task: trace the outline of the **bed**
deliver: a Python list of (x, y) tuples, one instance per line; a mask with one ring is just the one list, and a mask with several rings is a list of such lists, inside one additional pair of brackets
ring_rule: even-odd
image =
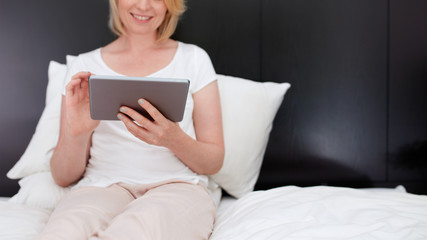
[[(292, 186), (284, 186), (262, 191), (253, 191), (258, 178), (274, 118), (287, 92), (291, 87), (289, 83), (257, 82), (247, 79), (223, 75), (217, 75), (223, 114), (224, 135), (226, 150), (224, 165), (220, 172), (211, 176), (209, 189), (219, 208), (211, 240), (232, 239), (421, 239), (427, 238), (427, 196), (407, 193), (404, 187), (359, 189), (325, 186), (302, 187)], [(8, 173), (10, 179), (20, 179), (20, 191), (11, 198), (2, 199), (0, 204), (0, 239), (33, 239), (43, 227), (56, 203), (68, 189), (56, 186), (49, 171), (49, 159), (55, 146), (59, 131), (60, 107), (61, 94), (68, 64), (76, 57), (68, 55), (66, 65), (51, 60), (47, 74), (49, 78), (46, 94), (46, 105), (32, 138), (24, 154)], [(229, 195), (222, 198), (222, 189)], [(253, 129), (249, 133), (245, 132), (249, 128)]]
[[(220, 206), (214, 230), (210, 239), (308, 239), (425, 239), (427, 233), (426, 210), (426, 197), (414, 196), (395, 190), (359, 190), (344, 188), (320, 187), (305, 188), (293, 187), (284, 187), (262, 192), (254, 192), (239, 200), (228, 198), (223, 199), (224, 206)], [(49, 210), (26, 206), (22, 204), (0, 201), (0, 239), (14, 239), (18, 240), (31, 239), (41, 230), (49, 215)]]
[[(398, 239), (426, 239), (427, 233), (427, 197), (408, 194), (402, 189), (373, 189), (365, 190), (323, 186), (302, 188), (293, 186), (288, 186), (265, 191), (252, 192), (237, 200), (229, 197), (223, 198), (218, 209), (217, 218), (210, 240), (249, 239), (261, 240), (272, 239), (282, 240), (287, 239)], [(49, 216), (50, 210), (44, 208), (32, 207), (20, 203), (10, 202), (2, 200), (0, 204), (0, 239), (27, 240), (33, 239), (43, 227)]]
[[(427, 3), (423, 0), (406, 1), (390, 0), (379, 1), (361, 0), (246, 0), (243, 8), (241, 0), (188, 0), (188, 8), (174, 37), (181, 41), (194, 43), (204, 48), (209, 54), (217, 71), (222, 105), (226, 153), (224, 166), (218, 174), (211, 176), (210, 190), (219, 208), (211, 240), (320, 239), (427, 239), (427, 127), (425, 65), (427, 37), (425, 33)], [(68, 189), (55, 185), (50, 174), (48, 163), (58, 136), (60, 94), (66, 69), (76, 54), (90, 50), (110, 41), (112, 37), (106, 26), (108, 16), (107, 1), (92, 1), (78, 0), (66, 2), (43, 0), (26, 2), (26, 9), (18, 0), (5, 0), (0, 11), (0, 26), (6, 34), (0, 38), (2, 83), (0, 106), (3, 113), (0, 123), (2, 137), (0, 169), (0, 239), (33, 239), (43, 227), (56, 203)], [(32, 12), (47, 13), (36, 16)]]

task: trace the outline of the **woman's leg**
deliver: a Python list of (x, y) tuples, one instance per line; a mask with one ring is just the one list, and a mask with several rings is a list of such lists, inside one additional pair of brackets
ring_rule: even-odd
[(216, 207), (204, 186), (186, 183), (170, 183), (150, 189), (142, 196), (135, 200), (127, 206), (123, 213), (114, 218), (109, 227), (94, 235), (101, 239), (147, 239), (154, 240), (159, 239), (163, 240), (174, 239), (196, 240), (208, 239), (212, 231), (215, 217)]
[(37, 239), (48, 240), (53, 239), (57, 240), (59, 239), (64, 240), (68, 239), (77, 240), (83, 240), (87, 239), (96, 231), (101, 228), (105, 228), (111, 219), (122, 211), (134, 198), (128, 191), (117, 185), (113, 185), (107, 188), (91, 187), (84, 187), (72, 190), (63, 197), (53, 212), (45, 228)]

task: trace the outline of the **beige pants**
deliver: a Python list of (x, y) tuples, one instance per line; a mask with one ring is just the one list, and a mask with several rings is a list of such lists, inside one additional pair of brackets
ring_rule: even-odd
[(157, 239), (199, 240), (208, 239), (213, 229), (216, 207), (204, 186), (180, 182), (133, 186), (122, 184), (115, 184), (107, 188), (91, 187), (84, 187), (72, 190), (64, 196), (52, 214), (44, 230), (37, 239), (73, 240), (96, 239), (148, 239), (152, 240)]

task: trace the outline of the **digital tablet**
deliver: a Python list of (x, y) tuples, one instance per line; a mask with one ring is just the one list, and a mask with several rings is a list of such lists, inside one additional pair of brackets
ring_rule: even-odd
[(175, 122), (180, 122), (183, 118), (189, 87), (189, 80), (185, 79), (165, 78), (131, 77), (114, 76), (90, 75), (89, 80), (90, 110), (92, 119), (97, 120), (118, 120), (117, 115), (121, 106), (128, 106), (139, 112), (148, 118), (152, 119), (148, 114), (137, 102), (141, 97), (148, 101), (155, 107), (168, 119)]

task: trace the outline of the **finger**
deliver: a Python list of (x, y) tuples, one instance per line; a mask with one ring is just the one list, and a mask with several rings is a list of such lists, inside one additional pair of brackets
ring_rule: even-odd
[(166, 119), (160, 111), (156, 108), (149, 102), (145, 99), (139, 99), (138, 102), (141, 107), (146, 110), (148, 114), (152, 117), (154, 121), (160, 122), (160, 123)]
[(81, 71), (83, 72), (79, 72), (72, 76), (72, 79), (78, 78), (82, 79), (86, 79), (87, 80), (91, 74), (92, 76), (93, 74), (89, 72), (85, 72)]
[(88, 86), (89, 78), (92, 74), (89, 72), (80, 72), (73, 76), (80, 78), (81, 80), (80, 87), (83, 88), (87, 87)]
[(87, 91), (88, 91), (89, 85), (89, 81), (83, 80), (82, 82), (81, 80), (80, 86), (81, 88)]
[(74, 78), (67, 84), (66, 89), (66, 95), (73, 96), (75, 92), (76, 87), (79, 86), (80, 86), (81, 79), (79, 78)]
[(139, 126), (148, 129), (153, 129), (154, 124), (153, 123), (153, 122), (142, 115), (138, 112), (133, 109), (126, 106), (122, 106), (121, 108), (120, 106), (120, 112), (125, 114), (135, 121), (136, 121)]
[(75, 91), (77, 87), (80, 88), (88, 88), (88, 77), (95, 74), (93, 74), (89, 72), (79, 72), (72, 76), (72, 77), (71, 81), (67, 84), (66, 89), (66, 94), (71, 94), (72, 97), (76, 92)]
[(141, 139), (141, 140), (145, 140), (147, 132), (148, 131), (134, 123), (126, 114), (118, 113), (117, 115), (118, 119), (122, 121), (125, 125), (129, 132), (133, 134), (135, 136)]

